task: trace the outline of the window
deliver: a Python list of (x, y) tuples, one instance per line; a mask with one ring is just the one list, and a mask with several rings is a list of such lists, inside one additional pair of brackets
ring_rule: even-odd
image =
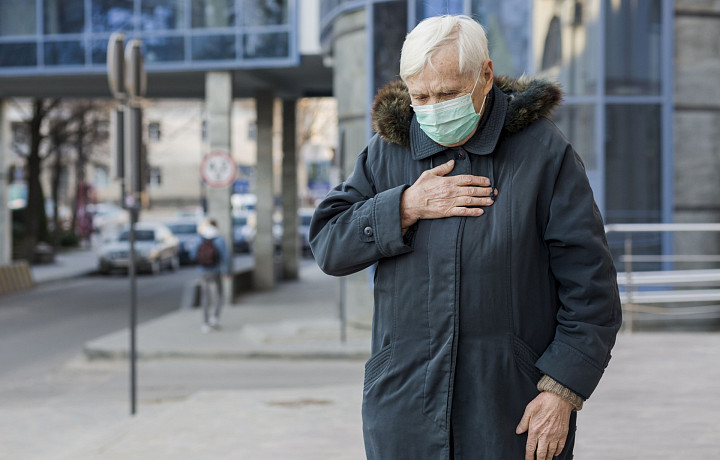
[(273, 25), (288, 24), (288, 9), (287, 0), (265, 0), (261, 1), (253, 0), (244, 0), (243, 5), (243, 9), (244, 15), (243, 20), (243, 24), (247, 26)]
[(16, 67), (37, 66), (37, 46), (35, 42), (29, 43), (0, 43), (0, 67)]
[(92, 0), (92, 23), (93, 31), (102, 32), (128, 31), (134, 29), (133, 18), (133, 8), (134, 10), (133, 0)]
[(12, 122), (10, 126), (11, 132), (11, 140), (12, 150), (19, 155), (24, 156), (28, 154), (30, 141), (29, 136), (29, 127), (27, 123), (23, 122)]
[(252, 141), (257, 140), (257, 125), (256, 121), (252, 121), (248, 123), (248, 140)]
[(141, 0), (141, 22), (143, 30), (171, 30), (184, 28), (185, 24), (185, 0)]
[(77, 34), (83, 32), (85, 15), (84, 0), (43, 0), (44, 9), (43, 18), (43, 29), (45, 34)]
[(150, 141), (154, 141), (156, 142), (161, 140), (161, 127), (159, 122), (149, 122), (148, 125), (148, 137)]
[(84, 58), (85, 48), (83, 42), (77, 41), (59, 41), (57, 42), (46, 42), (44, 45), (44, 55), (45, 65), (51, 66), (66, 65), (80, 65), (84, 64)]
[(606, 20), (606, 70), (605, 75), (607, 93), (615, 95), (659, 95), (661, 90), (660, 76), (661, 72), (661, 0), (638, 1), (634, 0), (617, 0), (607, 3)]
[(94, 183), (95, 187), (102, 188), (110, 186), (110, 180), (108, 167), (97, 165), (96, 164), (94, 172)]
[(162, 185), (162, 169), (159, 167), (150, 167), (149, 172), (148, 185), (151, 187), (158, 187)]
[(209, 35), (207, 36), (194, 36), (192, 39), (191, 53), (192, 51), (192, 59), (197, 61), (235, 59), (235, 35)]
[(37, 17), (35, 1), (19, 0), (2, 0), (0, 3), (0, 36), (34, 35), (36, 32), (36, 19)]
[(192, 28), (211, 28), (234, 27), (235, 23), (235, 9), (234, 0), (192, 0)]

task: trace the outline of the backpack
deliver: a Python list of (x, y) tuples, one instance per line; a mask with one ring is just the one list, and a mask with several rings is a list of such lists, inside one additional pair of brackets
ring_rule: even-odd
[(204, 267), (214, 267), (218, 264), (220, 259), (220, 255), (212, 239), (203, 238), (200, 244), (197, 249), (196, 258), (198, 264)]

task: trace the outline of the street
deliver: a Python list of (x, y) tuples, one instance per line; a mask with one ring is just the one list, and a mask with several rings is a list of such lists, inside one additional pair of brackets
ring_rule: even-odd
[[(0, 382), (39, 377), (80, 352), (84, 343), (89, 340), (127, 327), (129, 322), (129, 279), (124, 276), (87, 276), (81, 278), (41, 285), (32, 290), (0, 298)], [(197, 273), (193, 267), (185, 267), (176, 273), (164, 272), (157, 276), (141, 275), (137, 276), (138, 296), (138, 322), (144, 322), (178, 308), (184, 284), (195, 277)]]

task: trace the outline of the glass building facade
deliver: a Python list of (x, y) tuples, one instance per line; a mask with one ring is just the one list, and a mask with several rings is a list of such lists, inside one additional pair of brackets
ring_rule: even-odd
[(140, 38), (143, 42), (147, 70), (177, 70), (233, 68), (284, 67), (297, 65), (299, 58), (297, 47), (297, 0), (0, 0), (0, 75), (104, 72), (108, 38), (114, 32), (124, 32), (127, 38)]
[[(354, 9), (365, 8), (368, 13), (367, 30), (371, 39), (368, 95), (371, 99), (378, 88), (388, 81), (398, 78), (400, 47), (406, 33), (423, 18), (440, 14), (470, 14), (486, 27), (495, 73), (517, 77), (526, 74), (556, 81), (562, 85), (565, 96), (562, 107), (555, 112), (555, 121), (571, 141), (583, 160), (598, 203), (607, 222), (672, 222), (673, 191), (673, 2), (668, 0), (467, 0), (354, 1), (350, 0), (326, 0), (321, 3), (321, 41), (331, 38), (333, 18)], [(641, 243), (657, 251), (663, 242), (659, 240)]]

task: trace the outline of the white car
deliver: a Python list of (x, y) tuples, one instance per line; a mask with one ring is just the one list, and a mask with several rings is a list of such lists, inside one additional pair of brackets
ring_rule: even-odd
[[(136, 255), (135, 259), (137, 272), (144, 271), (155, 274), (166, 268), (177, 270), (180, 264), (179, 257), (179, 242), (167, 226), (162, 224), (138, 223), (135, 227), (135, 247)], [(117, 238), (106, 243), (100, 248), (98, 256), (98, 268), (101, 273), (106, 274), (115, 269), (125, 270), (129, 268), (130, 255), (129, 228), (125, 228), (119, 234)]]

